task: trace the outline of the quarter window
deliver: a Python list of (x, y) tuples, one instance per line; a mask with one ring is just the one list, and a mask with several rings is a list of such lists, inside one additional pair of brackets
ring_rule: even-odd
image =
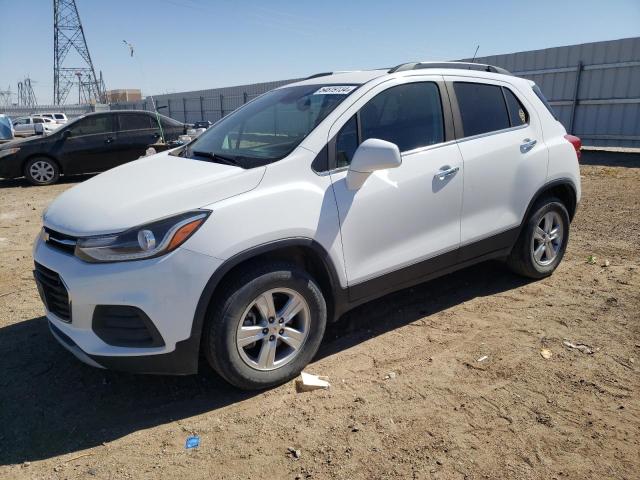
[(467, 82), (454, 82), (454, 88), (463, 124), (464, 136), (467, 137), (508, 128), (510, 127), (510, 121), (504, 97), (500, 86)]
[(510, 89), (503, 87), (503, 90), (507, 104), (510, 121), (512, 127), (517, 126), (523, 125), (528, 123), (529, 119), (528, 113), (522, 104)]
[(355, 115), (341, 128), (336, 141), (336, 167), (339, 168), (350, 165), (353, 156), (359, 144), (357, 128), (357, 119)]

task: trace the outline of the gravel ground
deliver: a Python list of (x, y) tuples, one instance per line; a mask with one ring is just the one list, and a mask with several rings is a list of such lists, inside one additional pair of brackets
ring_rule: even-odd
[[(307, 371), (330, 377), (330, 390), (297, 394), (292, 383), (261, 393), (243, 393), (230, 388), (204, 366), (199, 376), (183, 377), (137, 376), (88, 368), (58, 346), (48, 332), (32, 277), (31, 243), (39, 229), (41, 211), (57, 195), (84, 177), (50, 187), (29, 187), (21, 181), (0, 181), (0, 478), (189, 478), (380, 479), (385, 478), (494, 479), (640, 479), (640, 156), (589, 152), (582, 163), (583, 199), (574, 222), (566, 258), (552, 278), (530, 283), (509, 273), (498, 263), (486, 263), (389, 296), (353, 310), (329, 329), (320, 352)], [(200, 448), (186, 451), (183, 444), (191, 433), (201, 436)], [(562, 345), (565, 340), (590, 346), (591, 354)], [(545, 347), (553, 354), (548, 360), (540, 355)], [(299, 459), (287, 449), (299, 450)]]

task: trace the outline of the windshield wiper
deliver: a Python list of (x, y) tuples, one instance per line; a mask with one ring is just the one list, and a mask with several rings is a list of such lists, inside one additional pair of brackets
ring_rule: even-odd
[(191, 151), (190, 153), (193, 155), (204, 157), (219, 163), (240, 167), (239, 162), (235, 158), (218, 154), (213, 152), (197, 151)]

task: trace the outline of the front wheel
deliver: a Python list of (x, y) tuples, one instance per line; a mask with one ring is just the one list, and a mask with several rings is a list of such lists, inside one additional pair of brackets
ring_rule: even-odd
[(326, 304), (320, 288), (312, 277), (306, 272), (293, 265), (283, 264), (267, 264), (235, 276), (221, 294), (216, 297), (214, 306), (205, 326), (203, 348), (210, 365), (224, 378), (235, 386), (247, 390), (267, 388), (283, 383), (295, 377), (311, 360), (317, 351), (323, 336), (326, 324)]
[(34, 185), (49, 185), (57, 182), (60, 175), (59, 167), (55, 161), (47, 157), (35, 157), (26, 162), (24, 174), (27, 180)]
[(551, 275), (562, 259), (568, 242), (570, 222), (568, 213), (565, 206), (559, 199), (551, 197), (540, 200), (535, 204), (519, 238), (510, 255), (507, 262), (512, 271), (526, 277), (538, 279)]

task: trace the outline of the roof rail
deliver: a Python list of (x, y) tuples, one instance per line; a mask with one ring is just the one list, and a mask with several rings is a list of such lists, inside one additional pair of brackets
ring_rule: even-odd
[(306, 80), (321, 77), (331, 75), (335, 72), (324, 72), (320, 73), (314, 74), (304, 78), (304, 80)]
[(388, 73), (392, 73), (411, 70), (434, 68), (444, 68), (461, 69), (481, 71), (496, 73), (507, 75), (512, 75), (510, 72), (503, 68), (490, 65), (467, 62), (412, 62), (398, 65), (388, 70)]

